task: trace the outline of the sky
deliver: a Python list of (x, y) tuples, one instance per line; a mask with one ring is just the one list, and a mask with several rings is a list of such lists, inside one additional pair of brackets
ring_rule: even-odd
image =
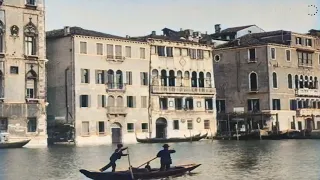
[[(255, 24), (266, 31), (279, 30), (287, 30), (302, 33), (306, 33), (311, 29), (320, 29), (320, 0), (45, 0), (46, 10), (46, 30), (60, 29), (66, 26), (78, 26), (83, 28), (121, 36), (129, 35), (136, 36), (150, 34), (155, 31), (159, 34), (164, 27), (166, 27), (174, 30), (187, 29), (204, 32), (213, 33), (215, 24), (221, 24), (222, 29), (231, 27)], [(307, 14), (315, 11), (315, 8), (309, 8), (308, 5), (314, 5), (318, 7), (318, 12), (314, 17)]]

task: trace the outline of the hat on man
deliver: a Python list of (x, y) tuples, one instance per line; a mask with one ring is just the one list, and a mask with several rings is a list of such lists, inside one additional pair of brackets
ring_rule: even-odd
[(167, 144), (165, 144), (161, 147), (166, 148), (171, 147)]
[(121, 144), (117, 144), (118, 149), (119, 148), (123, 147), (123, 145)]

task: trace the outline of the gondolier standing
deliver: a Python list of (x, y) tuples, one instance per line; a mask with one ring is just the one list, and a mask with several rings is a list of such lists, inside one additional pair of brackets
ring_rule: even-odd
[(170, 165), (172, 164), (171, 153), (175, 153), (177, 151), (173, 150), (169, 150), (169, 146), (168, 144), (164, 144), (163, 147), (164, 149), (159, 151), (157, 155), (157, 157), (158, 157), (162, 158), (160, 160), (161, 168), (160, 166), (160, 171), (162, 171), (166, 170), (166, 171), (170, 169)]
[(99, 170), (101, 171), (99, 172), (102, 172), (106, 170), (111, 167), (112, 167), (112, 172), (115, 172), (116, 167), (116, 163), (115, 163), (119, 158), (120, 160), (122, 156), (126, 156), (129, 154), (124, 154), (121, 152), (125, 150), (129, 148), (128, 147), (122, 148), (123, 146), (122, 144), (118, 144), (117, 147), (117, 148), (113, 154), (111, 155), (110, 159), (110, 163), (105, 166)]

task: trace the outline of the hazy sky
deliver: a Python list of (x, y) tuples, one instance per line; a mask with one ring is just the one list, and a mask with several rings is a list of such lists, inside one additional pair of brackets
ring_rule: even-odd
[[(197, 31), (212, 33), (214, 30), (214, 24), (221, 24), (222, 29), (229, 27), (255, 24), (263, 29), (267, 31), (283, 29), (302, 33), (306, 33), (310, 29), (320, 29), (320, 4), (320, 0), (46, 0), (46, 30), (59, 29), (65, 26), (78, 26), (84, 28), (122, 36), (128, 35), (132, 36), (149, 34), (155, 29), (159, 34), (162, 28), (167, 27), (175, 30), (184, 29), (193, 29)], [(315, 10), (308, 8), (308, 5), (317, 5), (319, 12), (314, 16), (309, 16), (308, 13)]]

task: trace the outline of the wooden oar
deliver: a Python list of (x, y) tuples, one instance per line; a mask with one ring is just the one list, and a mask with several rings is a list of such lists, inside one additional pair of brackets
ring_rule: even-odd
[(137, 167), (138, 168), (139, 168), (148, 163), (154, 160), (155, 159), (159, 158), (157, 157), (155, 157), (150, 160)]
[(134, 180), (134, 176), (132, 171), (132, 167), (130, 161), (129, 147), (128, 149), (127, 147), (128, 158), (129, 168), (131, 175), (132, 180)]

